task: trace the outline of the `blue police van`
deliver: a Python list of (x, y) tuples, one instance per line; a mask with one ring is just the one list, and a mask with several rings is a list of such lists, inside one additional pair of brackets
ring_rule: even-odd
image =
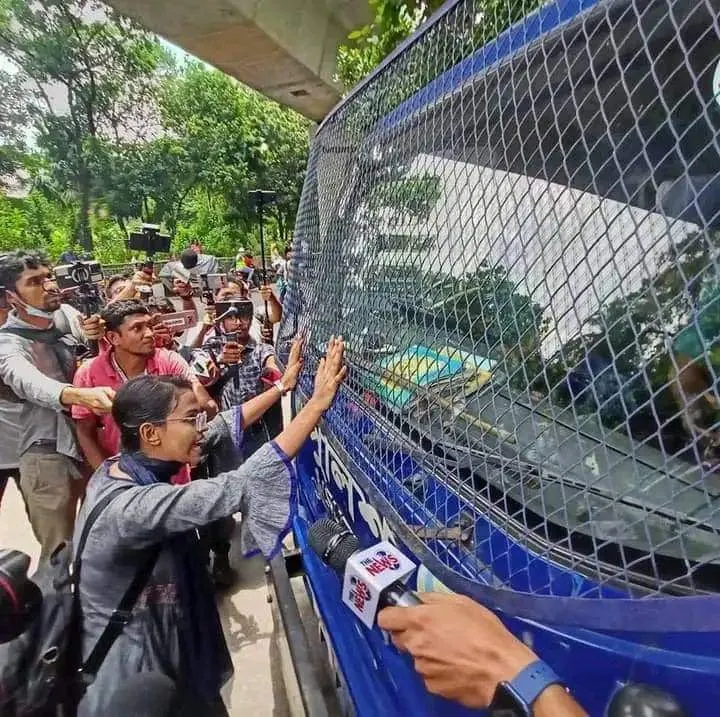
[[(603, 715), (614, 692), (627, 683), (649, 684), (672, 694), (688, 716), (720, 714), (720, 372), (720, 35), (719, 0), (554, 0), (520, 19), (487, 16), (490, 2), (450, 1), (332, 111), (314, 137), (297, 223), (279, 343), (282, 352), (296, 332), (306, 333), (307, 371), (294, 399), (296, 410), (310, 394), (312, 370), (331, 334), (341, 331), (346, 339), (349, 377), (330, 412), (297, 460), (299, 512), (293, 526), (305, 583), (328, 647), (344, 713), (359, 715), (465, 715), (472, 711), (427, 693), (410, 660), (354, 618), (340, 600), (341, 579), (308, 548), (308, 526), (327, 515), (349, 527), (366, 545), (389, 539), (418, 565), (411, 587), (464, 593), (496, 611), (506, 625), (558, 673), (590, 715)], [(313, 672), (295, 660), (299, 676)]]

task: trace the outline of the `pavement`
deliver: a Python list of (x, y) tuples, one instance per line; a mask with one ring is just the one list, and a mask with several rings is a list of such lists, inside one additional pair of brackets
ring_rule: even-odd
[[(291, 713), (283, 680), (279, 654), (282, 636), (275, 628), (271, 606), (267, 600), (267, 591), (263, 558), (244, 560), (233, 545), (231, 561), (239, 574), (239, 582), (233, 590), (218, 598), (218, 606), (235, 669), (235, 674), (222, 693), (231, 715), (252, 715), (256, 717), (290, 717)], [(0, 504), (0, 548), (13, 548), (28, 553), (32, 559), (31, 573), (37, 565), (39, 546), (34, 537), (27, 519), (21, 497), (15, 483), (10, 481)]]

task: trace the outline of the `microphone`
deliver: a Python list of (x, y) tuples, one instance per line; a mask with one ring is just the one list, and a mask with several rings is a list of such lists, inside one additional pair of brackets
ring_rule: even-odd
[(337, 522), (327, 518), (318, 520), (309, 527), (308, 539), (312, 550), (329, 566), (343, 577), (342, 601), (369, 628), (373, 627), (377, 614), (382, 608), (391, 606), (408, 607), (420, 606), (422, 602), (415, 593), (407, 588), (403, 582), (415, 571), (415, 564), (389, 542), (384, 541), (362, 550), (356, 536)]

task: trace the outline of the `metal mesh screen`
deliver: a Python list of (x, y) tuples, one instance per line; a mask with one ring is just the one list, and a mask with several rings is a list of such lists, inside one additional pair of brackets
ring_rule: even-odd
[(331, 333), (344, 334), (352, 373), (327, 423), (356, 466), (374, 482), (404, 522), (444, 564), (475, 580), (534, 594), (605, 597), (701, 594), (720, 590), (720, 444), (718, 368), (720, 364), (720, 203), (719, 4), (716, 0), (566, 2), (547, 6), (490, 40), (517, 18), (517, 7), (489, 20), (486, 2), (459, 2), (332, 113), (315, 137), (297, 225), (283, 335), (307, 329), (309, 374)]

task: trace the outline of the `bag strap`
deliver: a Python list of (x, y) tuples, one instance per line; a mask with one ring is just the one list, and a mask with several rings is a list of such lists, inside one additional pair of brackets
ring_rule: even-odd
[(19, 327), (13, 327), (1, 326), (0, 332), (18, 336), (27, 340), (40, 342), (49, 346), (55, 357), (60, 370), (71, 383), (75, 367), (75, 357), (73, 351), (59, 339), (64, 335), (58, 329), (47, 330)]
[[(132, 581), (124, 594), (88, 658), (79, 669), (81, 673), (88, 676), (95, 676), (112, 646), (132, 617), (132, 610), (140, 594), (145, 587), (153, 571), (162, 548), (161, 544), (150, 551), (138, 568)], [(129, 489), (124, 487), (115, 489), (94, 506), (85, 522), (78, 545), (73, 569), (74, 599), (76, 607), (76, 615), (80, 616), (79, 587), (81, 556), (91, 529), (99, 516), (112, 501), (121, 493)]]
[(157, 547), (150, 551), (138, 569), (130, 585), (126, 591), (117, 607), (113, 612), (108, 623), (88, 658), (82, 666), (81, 672), (86, 675), (93, 676), (97, 673), (109, 651), (116, 640), (122, 633), (132, 617), (132, 611), (138, 599), (148, 582), (160, 553), (161, 547)]

